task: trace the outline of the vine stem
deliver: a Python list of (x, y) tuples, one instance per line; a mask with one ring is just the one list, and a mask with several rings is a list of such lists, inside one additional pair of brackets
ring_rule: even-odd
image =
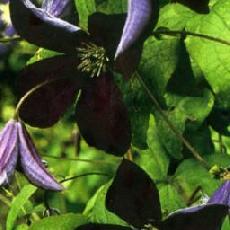
[(204, 34), (196, 33), (188, 31), (170, 30), (159, 30), (152, 32), (152, 35), (164, 35), (175, 36), (180, 35), (185, 37), (189, 35), (190, 36), (199, 37), (204, 39), (209, 40), (226, 45), (229, 45), (230, 47), (230, 41), (227, 41), (223, 39)]
[(144, 89), (153, 103), (160, 114), (165, 121), (176, 136), (185, 146), (193, 155), (195, 159), (202, 163), (202, 164), (205, 168), (210, 169), (210, 167), (207, 162), (203, 159), (199, 152), (195, 149), (177, 129), (174, 125), (168, 118), (167, 114), (163, 111), (160, 105), (157, 100), (151, 92), (144, 81), (140, 75), (141, 74), (136, 73), (138, 79)]
[(92, 173), (87, 173), (74, 176), (66, 178), (60, 181), (59, 182), (59, 183), (63, 183), (68, 181), (77, 179), (81, 177), (90, 176), (95, 176), (93, 175), (100, 176), (110, 177), (110, 175), (104, 173), (96, 172), (90, 172)]
[(18, 102), (16, 107), (15, 116), (14, 115), (15, 119), (17, 119), (18, 121), (19, 117), (19, 112), (20, 108), (28, 97), (32, 95), (35, 91), (41, 88), (58, 80), (60, 80), (60, 77), (59, 79), (47, 80), (37, 85), (33, 88), (26, 92), (26, 94), (22, 97), (20, 98), (19, 102)]

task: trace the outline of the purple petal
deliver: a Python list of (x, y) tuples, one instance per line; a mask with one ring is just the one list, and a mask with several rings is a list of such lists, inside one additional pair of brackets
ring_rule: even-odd
[(12, 36), (16, 34), (15, 28), (11, 25), (9, 27), (8, 25), (4, 31), (4, 34), (8, 36)]
[(122, 100), (122, 95), (118, 87), (114, 83), (112, 74), (108, 72), (96, 78), (91, 79), (87, 85), (87, 87), (82, 90), (82, 93), (76, 106), (76, 118), (81, 134), (89, 145), (105, 151), (112, 154), (120, 156), (126, 152), (130, 146), (131, 140), (131, 131), (129, 119), (127, 110)]
[(117, 225), (103, 224), (85, 224), (87, 225), (83, 225), (76, 228), (76, 230), (132, 230), (131, 228)]
[(78, 47), (82, 41), (85, 41), (87, 36), (80, 28), (69, 23), (65, 21), (53, 16), (48, 13), (43, 9), (37, 8), (28, 0), (10, 0), (10, 10), (11, 18), (13, 25), (17, 31), (19, 35), (29, 42), (36, 45), (52, 50), (60, 52), (64, 52), (72, 53), (76, 52), (76, 47)]
[(24, 96), (28, 90), (29, 90), (44, 82), (48, 81), (51, 83), (46, 84), (35, 91), (28, 97), (26, 99), (22, 105), (19, 110), (19, 115), (21, 119), (32, 126), (43, 128), (50, 127), (58, 121), (68, 108), (74, 101), (77, 95), (77, 91), (81, 88), (84, 80), (84, 76), (77, 69), (78, 64), (78, 60), (76, 57), (74, 58), (63, 55), (54, 57), (37, 62), (26, 67), (22, 72), (19, 78), (19, 85), (20, 95)]
[(230, 210), (230, 180), (226, 181), (224, 184), (223, 183), (220, 187), (211, 197), (208, 202), (208, 203), (221, 204), (228, 205)]
[(8, 183), (9, 179), (12, 175), (14, 172), (16, 166), (17, 160), (18, 149), (17, 146), (17, 128), (16, 121), (12, 120), (10, 120), (0, 134), (0, 185), (4, 185)]
[(220, 230), (224, 219), (228, 213), (228, 208), (226, 205), (216, 204), (205, 204), (207, 205), (203, 205), (195, 207), (183, 209), (175, 212), (170, 215), (169, 216), (162, 224), (161, 230)]
[(116, 173), (116, 175), (111, 186), (109, 188), (107, 192), (106, 199), (106, 206), (109, 211), (113, 212), (118, 215), (118, 216), (138, 229), (144, 227), (144, 225), (151, 223), (155, 226), (158, 226), (161, 219), (161, 209), (159, 199), (159, 194), (158, 190), (156, 186), (148, 175), (142, 169), (132, 162), (127, 160), (123, 160)]
[(159, 9), (158, 2), (157, 0), (129, 0), (128, 3), (128, 14), (126, 20), (125, 25), (123, 29), (123, 33), (119, 44), (116, 51), (115, 58), (116, 59), (126, 51), (132, 46), (140, 40), (142, 40), (147, 36), (145, 35), (150, 33), (153, 28), (157, 18), (158, 18), (158, 13)]
[(63, 12), (65, 8), (66, 8), (70, 1), (71, 0), (44, 0), (42, 6), (43, 9), (48, 13), (55, 17), (59, 17)]
[(42, 161), (38, 154), (34, 144), (31, 138), (27, 132), (26, 129), (22, 123), (18, 123), (19, 148), (19, 161), (24, 173), (30, 182), (35, 185), (44, 189), (56, 191), (61, 191), (63, 188), (46, 169), (42, 162)]

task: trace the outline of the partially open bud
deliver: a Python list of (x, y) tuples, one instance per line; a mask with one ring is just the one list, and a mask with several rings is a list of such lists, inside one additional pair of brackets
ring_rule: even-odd
[(17, 144), (17, 122), (13, 120), (10, 120), (6, 125), (0, 134), (0, 185), (6, 185), (9, 181), (10, 178), (13, 174), (16, 166), (17, 160), (18, 151)]
[(25, 127), (22, 123), (18, 122), (17, 125), (18, 129), (19, 147), (18, 145), (19, 151), (19, 161), (21, 168), (22, 168), (25, 175), (29, 180), (31, 183), (39, 187), (49, 190), (57, 191), (61, 191), (63, 188), (46, 169), (41, 159), (38, 154), (34, 144), (30, 136)]

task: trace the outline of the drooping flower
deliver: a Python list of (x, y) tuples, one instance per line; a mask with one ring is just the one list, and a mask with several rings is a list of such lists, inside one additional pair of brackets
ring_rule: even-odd
[(224, 218), (228, 213), (228, 206), (223, 204), (206, 204), (194, 207), (179, 210), (170, 214), (166, 219), (162, 220), (161, 208), (159, 198), (159, 193), (157, 187), (148, 175), (138, 166), (127, 160), (123, 160), (117, 171), (116, 175), (111, 186), (109, 188), (106, 195), (106, 206), (108, 210), (114, 213), (131, 225), (133, 227), (125, 227), (116, 225), (102, 224), (88, 224), (78, 227), (77, 230), (129, 230), (133, 229), (140, 230), (198, 230), (220, 230)]
[[(81, 134), (90, 145), (116, 155), (122, 155), (128, 150), (131, 140), (130, 124), (127, 111), (122, 100), (122, 95), (119, 89), (114, 83), (112, 71), (108, 69), (106, 53), (108, 55), (112, 63), (116, 52), (116, 60), (125, 60), (129, 51), (134, 49), (136, 54), (135, 46), (141, 47), (150, 28), (153, 28), (156, 18), (153, 12), (158, 12), (157, 0), (146, 0), (142, 1), (144, 7), (140, 7), (139, 0), (130, 0), (128, 6), (128, 13), (122, 35), (120, 39), (113, 39), (114, 33), (109, 34), (106, 30), (106, 37), (102, 34), (98, 37), (98, 24), (92, 23), (93, 17), (89, 18), (89, 34), (77, 27), (59, 18), (60, 13), (66, 1), (55, 0), (43, 2), (42, 8), (38, 8), (28, 0), (10, 0), (10, 9), (12, 22), (20, 36), (29, 42), (39, 46), (65, 54), (34, 63), (25, 68), (20, 79), (21, 91), (21, 97), (28, 91), (40, 84), (40, 86), (27, 98), (19, 109), (19, 115), (25, 122), (33, 126), (45, 128), (51, 126), (56, 123), (70, 105), (74, 102), (78, 92), (81, 88), (82, 91), (76, 107), (76, 117)], [(119, 70), (127, 76), (131, 74), (134, 69), (134, 64), (124, 66)], [(113, 16), (109, 16), (103, 15), (108, 23)], [(130, 64), (134, 59), (133, 55), (130, 59)], [(90, 74), (95, 77), (89, 79)], [(117, 48), (109, 49), (115, 45)], [(122, 32), (122, 28), (120, 28), (120, 35)], [(60, 12), (56, 13), (58, 8)]]
[(8, 184), (10, 179), (15, 171), (16, 165), (20, 168), (29, 181), (33, 184), (44, 189), (56, 191), (61, 191), (63, 188), (53, 177), (47, 170), (43, 164), (41, 159), (38, 154), (35, 146), (31, 138), (24, 125), (20, 122), (14, 120), (10, 120), (5, 126), (0, 135), (0, 186)]

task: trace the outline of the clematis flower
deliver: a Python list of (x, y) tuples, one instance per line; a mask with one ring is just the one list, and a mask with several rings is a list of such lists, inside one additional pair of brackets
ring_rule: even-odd
[(230, 211), (230, 180), (227, 180), (226, 182), (222, 184), (210, 198), (208, 202), (208, 203), (221, 204), (228, 205)]
[(8, 184), (10, 179), (15, 171), (16, 165), (20, 168), (29, 181), (33, 184), (46, 190), (61, 191), (63, 188), (53, 177), (46, 169), (42, 162), (42, 161), (38, 154), (34, 144), (24, 125), (20, 122), (14, 120), (10, 120), (5, 126), (0, 135), (0, 186)]
[[(132, 74), (137, 63), (128, 65), (125, 61), (127, 58), (127, 54), (136, 53), (136, 46), (140, 48), (149, 32), (153, 27), (156, 20), (159, 8), (156, 0), (144, 0), (140, 2), (139, 0), (130, 0), (128, 6), (128, 13), (122, 33), (122, 27), (119, 27), (119, 41), (113, 32), (109, 33), (121, 18), (119, 15), (106, 15), (96, 14), (89, 18), (89, 33), (87, 33), (80, 28), (65, 21), (58, 17), (63, 8), (63, 4), (66, 4), (67, 0), (59, 0), (45, 1), (41, 8), (36, 7), (30, 0), (10, 0), (10, 10), (12, 22), (20, 36), (29, 42), (41, 47), (63, 53), (64, 54), (37, 62), (26, 67), (22, 73), (20, 79), (20, 86), (21, 96), (25, 95), (30, 89), (36, 88), (29, 96), (25, 98), (23, 103), (19, 110), (19, 115), (22, 120), (33, 126), (44, 128), (49, 127), (56, 123), (72, 103), (76, 100), (79, 90), (82, 90), (76, 106), (76, 119), (81, 133), (88, 144), (97, 148), (116, 155), (122, 155), (128, 150), (131, 140), (130, 122), (129, 121), (127, 110), (122, 100), (122, 95), (118, 87), (115, 85), (112, 72), (108, 67), (114, 64), (114, 56), (115, 58), (115, 65), (123, 60), (125, 64), (119, 70), (127, 76)], [(103, 23), (110, 28), (107, 32)], [(102, 24), (98, 24), (102, 17), (104, 19)], [(129, 62), (131, 63), (136, 58), (132, 57)], [(106, 31), (99, 36), (99, 32)], [(114, 43), (117, 48), (114, 49)]]
[(162, 216), (159, 198), (159, 193), (157, 187), (148, 175), (139, 167), (130, 161), (124, 159), (117, 171), (112, 184), (109, 188), (106, 195), (106, 208), (117, 215), (133, 227), (127, 227), (115, 225), (103, 224), (88, 224), (78, 227), (77, 230), (133, 230), (131, 229), (140, 230), (220, 230), (224, 218), (228, 213), (228, 206), (221, 204), (207, 204), (179, 210), (170, 214), (166, 219), (162, 220)]

